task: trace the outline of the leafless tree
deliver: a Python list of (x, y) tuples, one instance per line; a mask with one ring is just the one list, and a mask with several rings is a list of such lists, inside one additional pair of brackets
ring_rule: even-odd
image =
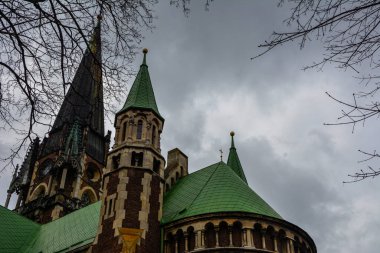
[[(363, 85), (362, 91), (354, 92), (352, 101), (344, 101), (327, 93), (328, 96), (343, 106), (342, 114), (337, 123), (325, 125), (340, 125), (351, 124), (354, 128), (358, 123), (363, 124), (369, 119), (380, 117), (380, 102), (378, 97), (380, 73), (378, 70), (380, 66), (380, 1), (373, 0), (280, 0), (279, 5), (289, 4), (293, 7), (289, 18), (285, 20), (290, 30), (286, 32), (274, 32), (269, 40), (259, 46), (265, 50), (253, 59), (259, 57), (284, 44), (298, 42), (301, 49), (312, 40), (320, 40), (323, 44), (325, 50), (321, 59), (304, 68), (323, 68), (327, 63), (331, 63), (340, 68), (353, 70), (358, 76)], [(380, 175), (380, 169), (369, 168), (348, 176), (352, 179), (347, 182), (355, 182)], [(377, 152), (367, 152), (358, 150), (367, 157), (362, 161), (366, 161), (380, 157)]]
[(0, 5), (0, 131), (10, 131), (17, 134), (20, 139), (10, 156), (0, 158), (11, 162), (17, 157), (20, 149), (36, 135), (35, 130), (38, 125), (50, 125), (67, 90), (91, 37), (95, 25), (97, 14), (102, 16), (102, 41), (104, 92), (105, 102), (111, 110), (110, 97), (114, 100), (122, 97), (125, 93), (125, 80), (131, 73), (129, 65), (142, 38), (141, 29), (152, 28), (152, 9), (158, 0), (1, 0)]

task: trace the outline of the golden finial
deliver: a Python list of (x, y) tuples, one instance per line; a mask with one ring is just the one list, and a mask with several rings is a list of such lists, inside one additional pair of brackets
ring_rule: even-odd
[(230, 133), (230, 137), (231, 135), (232, 137), (235, 135), (234, 131), (231, 131)]
[(144, 54), (147, 54), (148, 53), (148, 49), (146, 48), (144, 48), (143, 51)]

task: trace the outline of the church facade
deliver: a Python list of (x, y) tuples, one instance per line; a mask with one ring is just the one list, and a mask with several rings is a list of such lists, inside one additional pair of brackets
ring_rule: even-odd
[[(48, 136), (41, 141), (37, 138), (32, 142), (24, 161), (11, 180), (5, 207), (0, 206), (0, 252), (94, 252), (167, 253), (212, 252), (249, 252), (316, 253), (317, 249), (311, 237), (299, 227), (285, 220), (268, 204), (249, 187), (234, 142), (235, 133), (230, 133), (231, 143), (227, 163), (220, 161), (189, 174), (187, 155), (177, 148), (169, 150), (166, 161), (161, 153), (160, 140), (165, 121), (157, 106), (146, 60), (147, 50), (143, 49), (143, 61), (123, 107), (115, 116), (115, 135), (114, 144), (110, 150), (110, 131), (105, 135), (102, 82), (100, 22), (99, 21), (90, 43)], [(18, 195), (16, 206), (13, 211), (7, 209), (13, 193)]]

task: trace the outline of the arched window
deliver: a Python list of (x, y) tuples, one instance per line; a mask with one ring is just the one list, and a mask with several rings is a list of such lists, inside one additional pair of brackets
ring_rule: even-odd
[(181, 171), (181, 176), (184, 176), (184, 168), (181, 166), (180, 165)]
[(205, 226), (205, 239), (204, 237), (205, 243), (205, 247), (208, 248), (214, 248), (216, 245), (216, 234), (214, 226), (212, 223), (207, 223)]
[(194, 229), (191, 225), (187, 230), (188, 238), (188, 250), (190, 251), (194, 250), (195, 246), (195, 234)]
[(134, 152), (132, 152), (131, 162), (131, 166), (135, 166), (142, 167), (143, 165), (143, 152), (138, 153)]
[(125, 141), (126, 137), (127, 127), (127, 122), (126, 120), (123, 124), (122, 131), (122, 141)]
[(266, 249), (272, 251), (274, 251), (274, 230), (272, 226), (268, 226), (266, 230), (265, 237), (265, 241)]
[(152, 145), (155, 146), (156, 140), (156, 128), (153, 124), (152, 133)]
[(277, 249), (278, 247), (278, 252), (281, 253), (287, 253), (287, 249), (286, 245), (287, 245), (286, 239), (286, 235), (284, 230), (281, 229), (278, 234), (277, 241), (278, 245)]
[(224, 221), (222, 221), (219, 225), (218, 237), (219, 245), (219, 246), (224, 247), (226, 247), (230, 245), (229, 234), (228, 228), (228, 224)]
[(142, 134), (143, 122), (142, 120), (139, 120), (137, 126), (137, 133), (136, 137), (137, 139), (141, 139), (142, 138)]
[(176, 173), (176, 181), (178, 181), (179, 177), (179, 173), (177, 171)]
[(253, 240), (255, 247), (255, 248), (262, 249), (263, 247), (262, 243), (261, 226), (261, 225), (257, 223), (254, 225), (253, 236)]
[(174, 183), (174, 178), (172, 176), (171, 181), (171, 186), (173, 186), (175, 182)]
[(120, 154), (113, 156), (112, 159), (112, 166), (114, 170), (119, 168), (120, 160)]
[(167, 249), (166, 253), (175, 253), (175, 249), (176, 247), (174, 237), (172, 234), (173, 233), (169, 233), (167, 237), (166, 245), (166, 249)]
[(39, 171), (39, 177), (42, 178), (49, 174), (50, 171), (52, 170), (54, 163), (51, 159), (49, 159), (45, 160), (40, 166)]
[(295, 253), (300, 253), (299, 248), (300, 250), (300, 242), (298, 237), (296, 236), (295, 236), (293, 244), (294, 252)]
[(238, 221), (237, 221), (233, 223), (232, 232), (232, 238), (233, 246), (238, 247), (242, 247), (242, 224)]
[(81, 199), (82, 203), (84, 206), (88, 205), (97, 201), (96, 197), (94, 193), (94, 192), (89, 189), (85, 190), (82, 194)]
[(176, 235), (176, 239), (178, 251), (178, 253), (184, 253), (185, 251), (185, 241), (183, 232), (181, 229), (177, 231)]
[(46, 186), (42, 184), (40, 185), (36, 188), (32, 194), (31, 199), (32, 200), (33, 200), (44, 197), (46, 194)]
[(170, 187), (168, 183), (166, 183), (166, 187), (165, 191), (168, 192), (170, 188)]
[(100, 174), (99, 170), (95, 164), (93, 163), (89, 163), (85, 172), (85, 176), (87, 180), (90, 180), (94, 182), (98, 181), (100, 178)]

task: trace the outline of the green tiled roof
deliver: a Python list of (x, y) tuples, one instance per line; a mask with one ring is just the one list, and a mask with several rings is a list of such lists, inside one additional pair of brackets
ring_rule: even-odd
[(41, 225), (38, 224), (4, 207), (0, 206), (0, 252), (15, 253), (24, 252), (24, 251), (37, 235)]
[(130, 90), (126, 101), (123, 107), (119, 112), (119, 113), (127, 110), (132, 108), (145, 109), (151, 110), (156, 113), (159, 118), (163, 119), (158, 110), (152, 85), (149, 74), (148, 67), (146, 63), (146, 56), (147, 50), (144, 50), (144, 57), (143, 62), (140, 67), (140, 69), (132, 86)]
[(95, 203), (71, 213), (61, 218), (41, 226), (38, 236), (31, 247), (27, 252), (41, 252), (45, 253), (50, 252), (66, 252), (73, 249), (78, 248), (84, 245), (91, 243), (95, 238), (99, 221), (101, 201)]
[(243, 181), (247, 183), (246, 177), (245, 176), (244, 171), (241, 165), (240, 160), (237, 153), (234, 143), (234, 132), (231, 132), (231, 145), (227, 163), (227, 165), (231, 167), (235, 172)]
[(222, 212), (242, 212), (253, 213), (272, 217), (282, 219), (280, 215), (273, 209), (244, 182), (228, 165), (223, 162), (219, 162), (181, 178), (164, 197), (164, 209), (162, 223), (165, 224), (188, 217), (204, 214)]
[(3, 207), (0, 207), (0, 252), (5, 252), (9, 253), (16, 252), (41, 253), (66, 252), (91, 243), (94, 239), (96, 235), (99, 219), (101, 200), (95, 203), (67, 215), (61, 218), (46, 224), (40, 225), (21, 216)]

